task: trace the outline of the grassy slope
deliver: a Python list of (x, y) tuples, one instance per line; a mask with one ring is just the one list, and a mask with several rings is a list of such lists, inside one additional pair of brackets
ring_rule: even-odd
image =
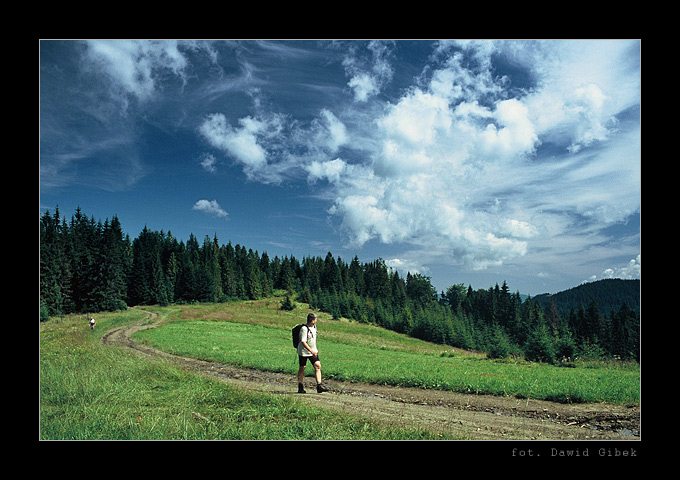
[[(632, 363), (589, 364), (568, 368), (518, 361), (490, 361), (482, 355), (428, 343), (370, 325), (331, 320), (328, 315), (320, 314), (318, 343), (325, 377), (345, 381), (361, 381), (394, 385), (444, 389), (453, 391), (574, 402), (606, 402), (624, 404), (639, 403), (639, 365)], [(138, 333), (136, 338), (163, 350), (182, 355), (265, 370), (294, 373), (296, 369), (294, 350), (291, 345), (290, 328), (304, 319), (307, 310), (301, 308), (290, 313), (277, 310), (278, 300), (270, 299), (254, 302), (192, 306), (174, 310), (169, 317), (171, 323), (163, 327)], [(164, 308), (157, 311), (168, 313)]]
[(407, 431), (387, 429), (361, 418), (321, 411), (286, 397), (242, 392), (218, 381), (195, 375), (160, 360), (147, 358), (123, 348), (103, 346), (99, 338), (106, 330), (144, 318), (144, 312), (131, 311), (97, 315), (97, 329), (91, 332), (83, 315), (51, 320), (40, 325), (40, 440), (70, 439), (164, 439), (407, 439), (442, 438), (422, 431)]
[[(392, 431), (358, 418), (312, 408), (287, 397), (241, 392), (217, 381), (194, 375), (159, 360), (145, 358), (125, 349), (102, 346), (100, 339), (104, 331), (145, 318), (138, 309), (124, 312), (97, 315), (97, 330), (91, 332), (83, 315), (54, 319), (40, 325), (40, 439), (332, 439), (441, 438), (423, 431)], [(639, 403), (639, 367), (562, 368), (533, 364), (489, 361), (478, 355), (424, 342), (368, 325), (332, 320), (321, 314), (319, 343), (325, 376), (343, 380), (357, 380), (495, 394), (510, 394), (529, 397), (624, 403)], [(176, 353), (259, 368), (295, 373), (295, 352), (290, 343), (290, 328), (303, 319), (307, 311), (282, 312), (277, 310), (278, 300), (270, 299), (256, 302), (152, 308), (169, 321), (168, 325), (138, 334), (139, 339)]]

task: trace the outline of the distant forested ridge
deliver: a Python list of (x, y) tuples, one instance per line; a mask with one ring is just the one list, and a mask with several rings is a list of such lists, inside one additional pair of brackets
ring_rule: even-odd
[(539, 302), (544, 309), (549, 307), (552, 302), (560, 315), (568, 315), (571, 310), (578, 310), (582, 304), (586, 306), (593, 300), (601, 311), (608, 312), (614, 309), (618, 310), (624, 303), (635, 312), (640, 313), (640, 279), (604, 279), (598, 281), (586, 283), (555, 294), (542, 294), (535, 296), (534, 300)]
[[(428, 341), (465, 349), (484, 351), (491, 359), (523, 355), (527, 360), (553, 363), (572, 360), (577, 357), (614, 357), (639, 361), (640, 302), (632, 302), (630, 294), (611, 296), (600, 308), (601, 297), (591, 293), (581, 297), (589, 300), (565, 313), (560, 294), (522, 299), (520, 292), (512, 293), (505, 281), (483, 290), (457, 283), (438, 293), (427, 276), (409, 273), (404, 277), (386, 265), (382, 259), (361, 263), (356, 256), (348, 261), (329, 253), (324, 257), (271, 257), (230, 241), (225, 245), (207, 235), (200, 243), (192, 233), (186, 242), (176, 239), (170, 232), (152, 231), (145, 227), (135, 239), (124, 234), (117, 216), (102, 222), (86, 216), (79, 207), (68, 222), (56, 208), (52, 215), (48, 210), (40, 216), (40, 321), (64, 314), (112, 311), (138, 305), (251, 300), (273, 296), (276, 290), (285, 292), (282, 308), (294, 309), (296, 300), (333, 315), (373, 324)], [(608, 291), (616, 291), (618, 283), (593, 282), (590, 287), (606, 286)]]

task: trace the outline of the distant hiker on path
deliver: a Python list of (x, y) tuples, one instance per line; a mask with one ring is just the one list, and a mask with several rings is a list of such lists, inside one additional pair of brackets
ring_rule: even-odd
[(92, 316), (89, 321), (89, 323), (91, 330), (94, 330), (95, 326), (95, 320)]
[(313, 313), (309, 313), (307, 317), (307, 323), (300, 328), (300, 342), (298, 343), (297, 352), (299, 358), (298, 383), (298, 393), (306, 393), (303, 387), (304, 372), (307, 361), (311, 362), (315, 370), (315, 375), (317, 386), (317, 392), (321, 393), (329, 390), (322, 382), (321, 366), (316, 345), (317, 331), (316, 327), (317, 315)]

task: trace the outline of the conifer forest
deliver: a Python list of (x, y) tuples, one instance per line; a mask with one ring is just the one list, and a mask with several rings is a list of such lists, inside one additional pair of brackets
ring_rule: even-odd
[(614, 279), (595, 282), (552, 295), (527, 297), (511, 291), (506, 282), (475, 290), (471, 285), (455, 284), (438, 293), (428, 277), (417, 273), (404, 276), (387, 266), (382, 259), (361, 263), (357, 256), (349, 260), (334, 256), (274, 257), (231, 242), (222, 245), (216, 236), (199, 241), (193, 234), (185, 242), (168, 233), (143, 229), (134, 240), (125, 234), (117, 216), (102, 221), (86, 216), (79, 207), (68, 221), (56, 208), (53, 214), (48, 211), (40, 215), (40, 317), (42, 322), (53, 316), (119, 310), (138, 305), (251, 300), (282, 294), (281, 309), (294, 309), (297, 302), (307, 303), (314, 309), (361, 322), (373, 324), (431, 342), (485, 352), (489, 358), (523, 357), (527, 360), (551, 363), (568, 362), (577, 358), (616, 358), (640, 361), (640, 281)]

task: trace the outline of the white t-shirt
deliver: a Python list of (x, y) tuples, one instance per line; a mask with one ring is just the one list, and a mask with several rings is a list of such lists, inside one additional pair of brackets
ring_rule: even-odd
[(302, 356), (309, 357), (313, 356), (312, 353), (307, 350), (302, 343), (304, 340), (311, 349), (316, 350), (316, 344), (317, 330), (315, 325), (308, 327), (308, 325), (303, 325), (300, 329), (300, 341), (298, 344), (297, 350), (298, 356)]

